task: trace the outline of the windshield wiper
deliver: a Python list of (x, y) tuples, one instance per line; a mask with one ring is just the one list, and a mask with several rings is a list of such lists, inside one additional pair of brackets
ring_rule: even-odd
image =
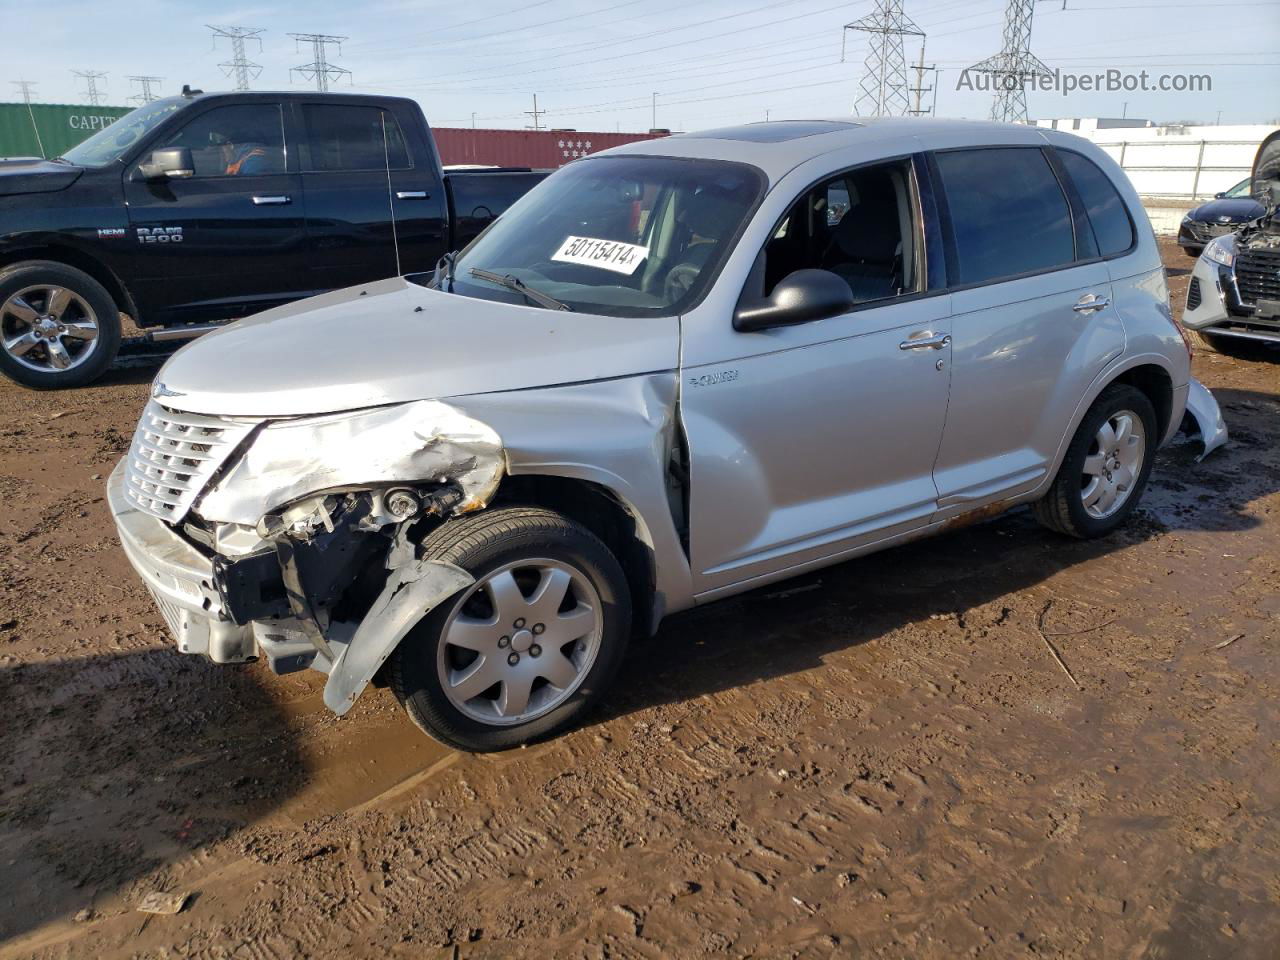
[(572, 309), (569, 305), (527, 285), (521, 279), (509, 274), (504, 275), (479, 268), (472, 268), (469, 272), (471, 276), (503, 286), (524, 296), (531, 301), (547, 309), (555, 310), (568, 311)]

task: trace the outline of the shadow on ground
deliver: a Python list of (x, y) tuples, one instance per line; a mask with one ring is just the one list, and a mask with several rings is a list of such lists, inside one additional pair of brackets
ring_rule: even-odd
[(0, 673), (0, 699), (7, 707), (0, 734), (0, 898), (0, 941), (121, 894), (134, 901), (145, 891), (132, 889), (145, 876), (148, 888), (165, 886), (166, 869), (280, 804), (299, 788), (306, 775), (287, 725), (248, 669), (212, 668), (206, 662), (162, 649), (5, 667)]

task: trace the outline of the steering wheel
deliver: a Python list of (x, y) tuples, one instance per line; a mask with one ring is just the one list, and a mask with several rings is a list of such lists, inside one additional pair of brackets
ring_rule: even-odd
[(697, 265), (688, 263), (676, 264), (669, 272), (665, 280), (663, 289), (665, 301), (669, 304), (677, 302), (687, 294), (694, 284), (701, 271), (701, 267)]

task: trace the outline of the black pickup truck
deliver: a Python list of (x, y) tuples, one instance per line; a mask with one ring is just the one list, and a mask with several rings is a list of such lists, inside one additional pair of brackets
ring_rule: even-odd
[(111, 364), (121, 341), (120, 313), (130, 316), (156, 340), (187, 338), (204, 331), (211, 322), (231, 319), (329, 290), (431, 268), (444, 253), (464, 246), (494, 218), (547, 174), (545, 170), (493, 169), (445, 172), (421, 108), (408, 99), (355, 95), (259, 92), (206, 94), (184, 90), (183, 95), (145, 104), (53, 161), (0, 159), (0, 371), (31, 388), (78, 386), (96, 378)]

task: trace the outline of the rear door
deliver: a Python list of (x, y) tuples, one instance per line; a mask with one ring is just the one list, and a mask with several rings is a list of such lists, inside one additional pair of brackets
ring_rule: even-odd
[(1052, 154), (1036, 145), (939, 151), (930, 158), (936, 181), (941, 184), (944, 232), (948, 246), (948, 277), (951, 288), (953, 349), (950, 404), (935, 471), (941, 519), (1034, 487), (1050, 468), (1079, 400), (1100, 371), (1125, 348), (1125, 330), (1113, 305), (1110, 278), (1087, 221)]
[(129, 212), (132, 266), (130, 287), (144, 319), (165, 323), (238, 317), (306, 295), (311, 280), (305, 265), (306, 233), (299, 176), (291, 167), (285, 141), (285, 118), (281, 101), (266, 99), (192, 108), (190, 117), (174, 133), (156, 142), (153, 147), (178, 146), (190, 148), (195, 168), (194, 177), (152, 183), (135, 179), (136, 163), (125, 170), (124, 192)]
[(431, 268), (446, 246), (445, 197), (430, 144), (422, 144), (417, 124), (393, 109), (372, 103), (307, 101), (296, 104), (301, 134), (302, 179), (306, 202), (310, 270), (317, 289), (338, 288)]

